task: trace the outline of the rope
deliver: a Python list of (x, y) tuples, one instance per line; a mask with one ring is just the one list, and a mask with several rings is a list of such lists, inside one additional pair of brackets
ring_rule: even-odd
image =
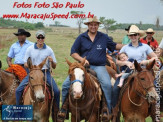
[(139, 107), (143, 105), (142, 104), (145, 102), (143, 101), (142, 103), (138, 104), (134, 103), (131, 99), (129, 93), (129, 86), (128, 88), (128, 97), (131, 103), (134, 104), (134, 105)]
[(52, 74), (52, 70), (51, 61), (50, 64), (50, 70), (51, 82), (51, 90), (52, 88), (51, 93), (52, 91), (52, 97), (50, 109), (51, 115), (52, 113), (52, 107), (55, 107), (53, 105), (54, 95), (53, 88), (52, 77), (51, 72)]

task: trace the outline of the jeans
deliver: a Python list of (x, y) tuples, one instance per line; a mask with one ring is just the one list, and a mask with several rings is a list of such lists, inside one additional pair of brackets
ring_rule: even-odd
[[(105, 96), (108, 108), (110, 113), (111, 113), (111, 107), (112, 109), (111, 105), (112, 89), (110, 78), (110, 77), (107, 71), (105, 66), (95, 66), (91, 65), (90, 68), (96, 72), (97, 76), (98, 79), (100, 83)], [(62, 102), (63, 104), (68, 94), (69, 89), (71, 84), (69, 79), (69, 75), (63, 83), (62, 88)]]
[(116, 105), (118, 101), (119, 97), (120, 89), (117, 85), (118, 85), (120, 81), (120, 77), (118, 78), (117, 78), (113, 87), (113, 91), (112, 100), (112, 107), (114, 108)]
[[(16, 93), (16, 105), (19, 105), (20, 99), (24, 90), (25, 87), (28, 83), (29, 77), (29, 73), (22, 81), (18, 87), (17, 86)], [(52, 82), (54, 95), (54, 99), (56, 102), (58, 108), (59, 108), (60, 98), (60, 92), (57, 85), (52, 77)], [(47, 82), (51, 87), (51, 77), (50, 72), (48, 69), (46, 73), (47, 77)], [(45, 71), (43, 71), (43, 72), (45, 76)]]

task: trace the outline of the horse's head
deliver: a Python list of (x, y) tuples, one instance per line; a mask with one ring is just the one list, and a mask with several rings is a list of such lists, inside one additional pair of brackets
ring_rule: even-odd
[(27, 62), (28, 66), (29, 70), (30, 68), (29, 79), (29, 83), (30, 87), (34, 94), (34, 97), (35, 95), (37, 101), (40, 102), (44, 101), (45, 96), (43, 91), (44, 91), (45, 84), (45, 80), (43, 72), (41, 70), (43, 66), (46, 62), (46, 59), (41, 63), (37, 66), (36, 65), (32, 65), (32, 62), (30, 58), (29, 58)]
[(146, 68), (141, 68), (141, 66), (137, 63), (136, 59), (134, 62), (135, 68), (136, 69), (138, 73), (136, 77), (137, 81), (134, 87), (135, 87), (135, 90), (138, 94), (139, 95), (142, 97), (146, 96), (144, 97), (147, 98), (149, 103), (154, 102), (155, 102), (155, 101), (158, 97), (158, 95), (155, 89), (154, 84), (154, 73), (152, 69), (155, 63), (155, 60), (152, 62), (148, 64)]
[(66, 59), (66, 61), (69, 66), (69, 75), (71, 83), (71, 87), (72, 93), (74, 99), (80, 99), (82, 97), (83, 93), (83, 89), (85, 77), (85, 70), (84, 65), (85, 59), (84, 61), (80, 63), (76, 62), (72, 63)]

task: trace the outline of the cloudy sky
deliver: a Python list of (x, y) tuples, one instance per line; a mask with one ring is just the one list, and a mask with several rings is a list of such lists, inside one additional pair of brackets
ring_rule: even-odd
[[(40, 14), (49, 13), (49, 14), (53, 12), (57, 14), (65, 14), (73, 10), (76, 11), (82, 11), (86, 13), (87, 14), (90, 12), (95, 15), (99, 17), (103, 16), (109, 19), (113, 18), (114, 19), (119, 23), (139, 23), (141, 20), (143, 24), (147, 23), (151, 24), (155, 24), (156, 18), (159, 17), (160, 19), (160, 24), (163, 25), (163, 3), (160, 2), (160, 0), (9, 0), (4, 0), (0, 5), (0, 18), (1, 16), (2, 18), (3, 14), (20, 14), (23, 12), (27, 12), (31, 14)], [(48, 19), (44, 20), (38, 19), (30, 19), (27, 21), (32, 22), (44, 22), (44, 24), (54, 24), (54, 21), (60, 21), (62, 25), (63, 24), (68, 25), (73, 27), (77, 27), (75, 19), (54, 19), (56, 20)], [(53, 2), (58, 2), (65, 5), (68, 2), (75, 4), (76, 3), (77, 4), (79, 3), (79, 1), (85, 6), (82, 8), (72, 8), (74, 9), (62, 7), (64, 8), (51, 8)], [(18, 7), (13, 8), (13, 6), (14, 2), (18, 2), (20, 4), (24, 2), (27, 4), (32, 4), (32, 8), (16, 8)], [(50, 4), (50, 8), (35, 8), (33, 7), (36, 1), (37, 2), (39, 1), (40, 4), (44, 2), (46, 2), (46, 4)], [(25, 19), (21, 18), (16, 20), (21, 20), (25, 21)], [(84, 24), (83, 27), (85, 27)]]

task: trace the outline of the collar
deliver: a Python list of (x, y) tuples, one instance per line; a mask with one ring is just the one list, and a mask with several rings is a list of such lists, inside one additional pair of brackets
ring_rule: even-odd
[[(154, 42), (154, 39), (153, 36), (151, 41)], [(145, 40), (146, 40), (147, 36), (142, 39)]]
[[(142, 44), (139, 40), (138, 45), (138, 46), (142, 46)], [(132, 46), (132, 43), (129, 43), (129, 46)]]
[[(24, 43), (28, 44), (30, 42), (27, 40), (26, 39)], [(19, 43), (19, 39), (18, 41), (15, 43)]]
[[(37, 43), (35, 43), (34, 46), (35, 49), (40, 49), (37, 47)], [(45, 42), (42, 49), (46, 49), (46, 45)]]

